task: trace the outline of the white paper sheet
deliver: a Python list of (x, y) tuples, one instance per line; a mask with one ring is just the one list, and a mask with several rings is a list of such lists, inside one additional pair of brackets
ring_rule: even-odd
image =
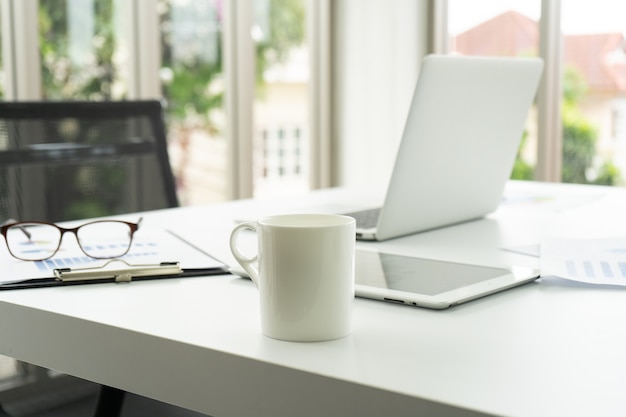
[(553, 240), (542, 242), (540, 259), (542, 276), (555, 276), (575, 281), (596, 284), (604, 284), (626, 286), (626, 237), (618, 238), (596, 239), (571, 239)]

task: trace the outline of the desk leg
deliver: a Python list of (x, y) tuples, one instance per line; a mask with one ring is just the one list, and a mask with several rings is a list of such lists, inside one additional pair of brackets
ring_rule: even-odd
[(120, 416), (122, 407), (124, 401), (125, 391), (119, 390), (119, 389), (102, 385), (100, 391), (94, 417), (115, 417)]

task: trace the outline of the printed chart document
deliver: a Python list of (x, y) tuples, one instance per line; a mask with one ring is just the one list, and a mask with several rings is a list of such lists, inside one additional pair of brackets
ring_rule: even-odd
[(594, 284), (602, 284), (626, 286), (626, 237), (621, 238), (593, 239), (563, 239), (546, 241), (541, 243), (541, 276), (556, 276), (570, 280)]
[[(65, 234), (60, 248), (53, 258), (41, 261), (24, 261), (14, 258), (8, 251), (5, 242), (0, 242), (0, 263), (2, 267), (2, 272), (0, 276), (0, 289), (10, 289), (14, 287), (25, 288), (32, 286), (48, 286), (61, 283), (55, 276), (56, 271), (62, 270), (77, 271), (97, 271), (101, 268), (106, 268), (110, 265), (123, 269), (127, 267), (131, 271), (145, 267), (152, 267), (164, 264), (177, 264), (181, 267), (177, 276), (189, 276), (223, 274), (227, 270), (224, 264), (210, 255), (193, 246), (167, 230), (146, 228), (135, 233), (131, 248), (127, 254), (113, 261), (106, 259), (94, 259), (85, 255), (80, 248), (73, 235)], [(158, 278), (147, 275), (142, 279)]]

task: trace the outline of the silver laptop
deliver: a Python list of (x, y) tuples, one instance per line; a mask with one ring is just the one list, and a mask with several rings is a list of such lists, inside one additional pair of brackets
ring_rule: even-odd
[(471, 57), (444, 55), (429, 55), (424, 59), (417, 83), (385, 199), (383, 207), (347, 214), (357, 218), (357, 238), (363, 240), (383, 240), (480, 218), (495, 210), (499, 205), (504, 187), (510, 175), (525, 127), (525, 123), (541, 77), (543, 62), (538, 58)]

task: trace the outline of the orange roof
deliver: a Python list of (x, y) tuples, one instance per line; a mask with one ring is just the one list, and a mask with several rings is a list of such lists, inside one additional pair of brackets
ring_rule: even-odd
[(469, 55), (514, 56), (535, 53), (538, 49), (538, 27), (537, 22), (515, 11), (507, 11), (469, 30), (458, 35), (453, 41), (454, 49), (460, 53)]
[[(600, 34), (567, 35), (563, 37), (563, 55), (565, 63), (578, 69), (583, 74), (591, 91), (626, 92), (626, 40), (622, 33), (604, 33)], [(538, 50), (539, 31), (537, 22), (515, 11), (507, 11), (479, 25), (460, 34), (452, 40), (453, 49), (462, 54), (473, 55), (490, 55), (507, 56), (536, 55)]]

